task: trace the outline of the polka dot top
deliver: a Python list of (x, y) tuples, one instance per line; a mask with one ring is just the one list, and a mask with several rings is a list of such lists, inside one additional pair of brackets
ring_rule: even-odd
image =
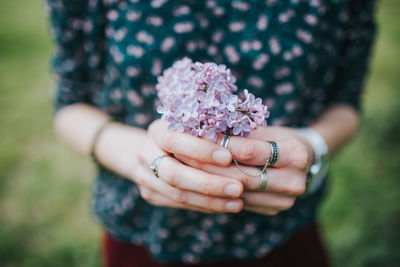
[[(88, 103), (105, 111), (115, 119), (132, 126), (145, 128), (158, 116), (154, 108), (156, 78), (175, 61), (185, 56), (201, 62), (211, 61), (227, 65), (238, 78), (238, 88), (249, 90), (264, 101), (271, 113), (269, 125), (302, 126), (310, 124), (330, 105), (340, 103), (359, 109), (359, 100), (375, 29), (373, 19), (374, 1), (368, 0), (205, 0), (47, 0), (57, 51), (53, 60), (53, 68), (57, 78), (56, 109), (78, 102)], [(298, 199), (292, 208), (275, 216), (267, 216), (246, 211), (235, 214), (205, 214), (198, 212), (152, 206), (141, 198), (136, 184), (100, 167), (95, 184), (93, 210), (106, 229), (116, 238), (146, 247), (156, 260), (163, 261), (181, 261), (189, 263), (235, 259), (253, 259), (262, 257), (281, 245), (295, 233), (315, 220), (317, 207), (324, 192), (325, 185), (314, 194)]]

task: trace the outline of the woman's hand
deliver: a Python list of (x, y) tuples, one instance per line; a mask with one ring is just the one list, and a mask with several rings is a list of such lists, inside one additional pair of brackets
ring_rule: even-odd
[[(239, 198), (243, 191), (243, 185), (237, 180), (216, 174), (211, 174), (188, 166), (173, 157), (171, 153), (179, 153), (188, 156), (194, 156), (199, 160), (221, 166), (225, 166), (231, 163), (231, 155), (227, 150), (215, 144), (188, 134), (168, 131), (167, 124), (157, 120), (149, 128), (147, 133), (143, 132), (140, 136), (134, 134), (133, 128), (125, 125), (117, 124), (111, 125), (101, 136), (96, 153), (102, 160), (102, 154), (107, 156), (110, 152), (105, 146), (111, 147), (118, 150), (113, 157), (101, 161), (111, 164), (110, 168), (133, 180), (138, 185), (141, 195), (145, 200), (154, 205), (208, 212), (238, 212), (242, 209), (243, 201)], [(169, 155), (160, 161), (158, 172), (159, 178), (155, 176), (149, 166), (159, 155)]]
[[(137, 183), (143, 198), (154, 205), (195, 210), (206, 212), (237, 212), (242, 209), (243, 201), (239, 198), (243, 191), (243, 186), (238, 180), (217, 175), (211, 175), (203, 171), (188, 167), (172, 157), (167, 157), (162, 159), (159, 166), (159, 178), (157, 178), (149, 168), (154, 159), (161, 155), (173, 153), (179, 153), (185, 155), (197, 155), (199, 160), (221, 166), (230, 165), (231, 157), (227, 150), (215, 144), (190, 135), (167, 131), (167, 123), (163, 123), (157, 120), (149, 127), (149, 131), (115, 122), (109, 123), (100, 133), (96, 141), (94, 149), (95, 155), (99, 162), (105, 167)], [(55, 117), (55, 126), (57, 134), (73, 148), (82, 153), (89, 155), (92, 150), (93, 141), (99, 130), (109, 120), (109, 116), (104, 112), (87, 104), (77, 103), (65, 107), (58, 111)]]
[[(242, 195), (244, 205), (243, 209), (263, 214), (274, 215), (283, 210), (286, 210), (292, 207), (297, 197), (303, 194), (306, 188), (306, 172), (313, 159), (313, 152), (311, 147), (307, 141), (303, 139), (292, 129), (285, 127), (268, 126), (259, 128), (251, 133), (249, 137), (245, 138), (239, 137), (230, 137), (229, 146), (238, 162), (250, 165), (261, 166), (265, 164), (267, 157), (271, 155), (271, 144), (265, 141), (275, 141), (279, 148), (279, 154), (278, 159), (274, 166), (267, 168), (268, 182), (266, 189), (262, 191), (257, 191), (261, 183), (261, 177), (251, 177), (243, 173), (233, 164), (227, 167), (218, 166), (191, 157), (180, 155), (174, 155), (179, 159), (186, 164), (195, 168), (209, 173), (227, 177), (231, 177), (241, 182), (244, 186), (246, 191)], [(257, 167), (240, 166), (248, 172), (256, 174), (261, 173)], [(220, 143), (221, 136), (217, 142)]]
[[(276, 141), (280, 149), (278, 161), (274, 168), (268, 168), (269, 181), (265, 192), (255, 192), (260, 185), (260, 179), (246, 176), (234, 166), (224, 167), (230, 165), (231, 158), (227, 150), (214, 143), (186, 134), (167, 131), (167, 123), (156, 120), (147, 132), (141, 129), (117, 123), (113, 123), (103, 131), (98, 140), (95, 150), (98, 160), (106, 167), (138, 183), (144, 198), (157, 205), (199, 210), (207, 212), (226, 211), (238, 212), (242, 209), (244, 200), (246, 209), (267, 214), (274, 214), (281, 210), (289, 208), (293, 204), (295, 197), (302, 194), (305, 188), (305, 171), (313, 158), (310, 146), (290, 128), (269, 126), (252, 132), (249, 138), (231, 137), (230, 146), (239, 161), (250, 164), (263, 165), (271, 150), (266, 140)], [(90, 105), (79, 103), (63, 107), (55, 116), (55, 126), (57, 134), (73, 148), (84, 154), (90, 154), (93, 139), (99, 128), (109, 118), (106, 113)], [(359, 115), (351, 108), (344, 105), (334, 105), (321, 116), (313, 127), (323, 135), (328, 144), (330, 155), (347, 142), (357, 129)], [(191, 167), (185, 166), (171, 157), (162, 159), (159, 170), (160, 179), (156, 178), (149, 168), (152, 161), (162, 154), (174, 155)], [(229, 183), (239, 186), (239, 190), (229, 187)], [(251, 167), (242, 167), (250, 170), (259, 171)], [(225, 208), (228, 202), (234, 202), (228, 205), (231, 209)], [(229, 198), (229, 191), (234, 194)], [(243, 192), (242, 199), (238, 198)], [(244, 193), (242, 183), (246, 189)]]

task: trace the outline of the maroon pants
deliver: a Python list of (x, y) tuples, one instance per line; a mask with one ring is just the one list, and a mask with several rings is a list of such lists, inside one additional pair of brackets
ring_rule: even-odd
[(127, 243), (121, 242), (114, 239), (109, 234), (105, 234), (104, 241), (104, 245), (105, 267), (181, 267), (188, 266), (197, 267), (204, 266), (213, 267), (228, 266), (237, 267), (241, 266), (252, 267), (280, 267), (293, 266), (324, 267), (329, 266), (327, 255), (320, 238), (318, 228), (316, 224), (312, 225), (301, 231), (294, 236), (283, 246), (261, 259), (244, 261), (240, 260), (201, 264), (191, 264), (175, 263), (161, 264), (153, 260), (145, 248)]

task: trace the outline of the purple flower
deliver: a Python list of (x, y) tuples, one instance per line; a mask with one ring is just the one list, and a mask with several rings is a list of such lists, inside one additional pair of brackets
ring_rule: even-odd
[(250, 132), (250, 125), (251, 121), (249, 117), (247, 116), (243, 116), (238, 122), (236, 126), (233, 129), (233, 134), (236, 135), (245, 135), (245, 134)]
[(199, 104), (196, 102), (194, 102), (188, 101), (185, 105), (181, 107), (182, 113), (183, 111), (183, 116), (182, 120), (185, 122), (192, 118), (194, 118), (198, 117), (198, 113), (197, 111), (199, 107)]
[(213, 142), (216, 142), (217, 138), (216, 130), (215, 127), (203, 127), (199, 135), (201, 136), (205, 136), (210, 140)]
[(168, 127), (168, 130), (172, 131), (176, 129), (177, 130), (180, 132), (184, 132), (184, 127), (182, 123), (178, 120), (172, 117), (170, 117), (166, 120), (170, 123)]
[(186, 132), (195, 136), (204, 136), (213, 141), (216, 141), (218, 133), (246, 136), (253, 130), (262, 125), (266, 125), (266, 119), (269, 115), (267, 107), (263, 105), (261, 99), (257, 98), (246, 90), (244, 92), (245, 99), (241, 100), (238, 96), (233, 94), (237, 89), (236, 79), (225, 65), (219, 65), (210, 62), (206, 63), (197, 62), (193, 63), (191, 59), (185, 58), (176, 62), (169, 68), (164, 71), (162, 76), (158, 77), (156, 87), (161, 105), (157, 107), (157, 112), (162, 114), (162, 119), (169, 122), (168, 130), (176, 130), (180, 132)]
[(217, 107), (220, 105), (219, 101), (215, 98), (215, 94), (209, 91), (207, 93), (202, 91), (201, 91), (197, 94), (200, 105), (200, 106), (205, 109), (216, 107)]
[(230, 95), (227, 93), (223, 93), (221, 97), (221, 102), (220, 109), (222, 109), (227, 108), (230, 112), (234, 112), (236, 108), (236, 106), (238, 102), (238, 96), (236, 95)]
[(226, 119), (227, 125), (228, 127), (232, 128), (236, 126), (239, 122), (240, 118), (239, 120), (239, 113), (237, 112), (232, 112), (234, 113), (229, 113), (228, 116), (227, 121)]

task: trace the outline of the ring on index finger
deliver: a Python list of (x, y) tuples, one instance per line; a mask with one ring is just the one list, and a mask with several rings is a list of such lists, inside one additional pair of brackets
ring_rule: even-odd
[(229, 146), (230, 136), (226, 135), (224, 135), (222, 140), (221, 141), (221, 146), (227, 149), (229, 149)]
[(267, 142), (271, 144), (271, 156), (269, 157), (268, 164), (269, 166), (273, 166), (276, 162), (278, 159), (279, 150), (278, 147), (277, 143), (273, 141), (269, 141)]
[(150, 168), (153, 172), (156, 177), (159, 178), (158, 169), (159, 171), (159, 165), (161, 161), (164, 157), (167, 157), (167, 155), (161, 155), (157, 157), (156, 157), (150, 165)]

